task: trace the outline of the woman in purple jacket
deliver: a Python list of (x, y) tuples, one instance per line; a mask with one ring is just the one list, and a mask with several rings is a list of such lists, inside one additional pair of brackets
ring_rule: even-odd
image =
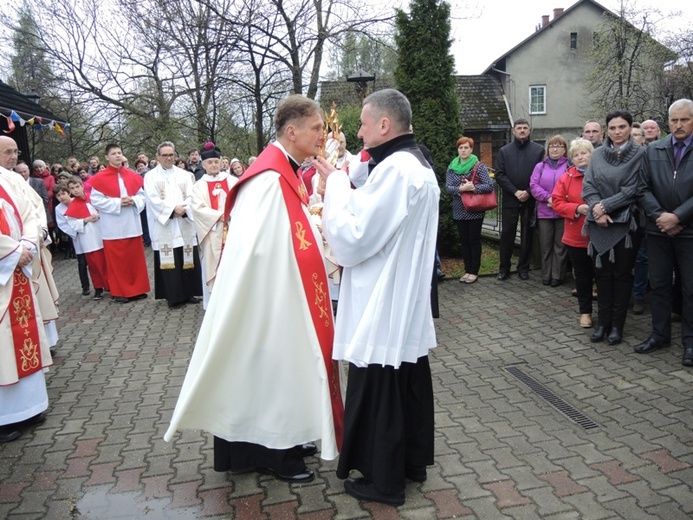
[(562, 241), (564, 229), (564, 219), (553, 210), (552, 203), (552, 192), (558, 180), (568, 168), (567, 149), (567, 141), (560, 135), (555, 135), (548, 140), (546, 158), (536, 165), (530, 179), (530, 192), (537, 202), (537, 212), (539, 236), (542, 261), (542, 284), (557, 287), (562, 284), (565, 276), (567, 257), (567, 251)]

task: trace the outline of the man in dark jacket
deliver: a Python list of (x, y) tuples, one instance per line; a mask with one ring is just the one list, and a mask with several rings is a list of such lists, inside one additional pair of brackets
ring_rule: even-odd
[(640, 193), (640, 204), (647, 217), (648, 249), (652, 331), (650, 338), (634, 347), (635, 353), (648, 353), (669, 345), (671, 337), (672, 274), (675, 264), (681, 265), (682, 291), (683, 295), (682, 322), (683, 366), (693, 366), (693, 271), (690, 267), (693, 257), (693, 151), (693, 100), (681, 99), (674, 102), (669, 109), (669, 121), (670, 135), (653, 143), (647, 148), (642, 173)]
[(529, 191), (529, 182), (534, 167), (544, 159), (544, 148), (538, 144), (530, 141), (530, 125), (525, 119), (519, 119), (514, 122), (513, 133), (515, 140), (501, 148), (497, 157), (495, 178), (502, 191), (502, 222), (500, 244), (500, 265), (497, 280), (506, 280), (509, 275), (518, 222), (521, 216), (521, 250), (517, 268), (519, 277), (523, 280), (529, 279), (529, 270), (532, 250), (533, 236), (532, 222), (534, 218), (535, 202)]

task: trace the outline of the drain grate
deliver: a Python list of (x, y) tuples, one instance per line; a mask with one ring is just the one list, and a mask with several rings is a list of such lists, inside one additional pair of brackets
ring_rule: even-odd
[(516, 366), (510, 366), (503, 369), (512, 375), (524, 384), (559, 411), (585, 429), (592, 429), (597, 428), (600, 426), (584, 414), (566, 402), (542, 384)]

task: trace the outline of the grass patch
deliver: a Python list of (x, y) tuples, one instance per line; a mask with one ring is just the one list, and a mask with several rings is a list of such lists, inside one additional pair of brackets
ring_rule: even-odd
[[(499, 267), (499, 244), (495, 241), (486, 239), (482, 239), (482, 250), (481, 265), (479, 275), (497, 274)], [(441, 258), (441, 268), (448, 278), (459, 278), (465, 274), (464, 267), (464, 261), (460, 258), (451, 258)], [(513, 265), (517, 262), (517, 258), (512, 258)]]

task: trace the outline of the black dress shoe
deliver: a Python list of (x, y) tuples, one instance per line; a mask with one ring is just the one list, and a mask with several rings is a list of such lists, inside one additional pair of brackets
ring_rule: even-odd
[(378, 502), (395, 506), (400, 506), (404, 504), (405, 500), (404, 492), (393, 494), (386, 494), (379, 491), (372, 482), (364, 478), (358, 478), (356, 479), (349, 479), (344, 482), (344, 487), (346, 492), (358, 500)]
[(42, 412), (26, 420), (21, 424), (24, 426), (36, 426), (42, 424), (46, 421), (46, 414)]
[(413, 481), (423, 483), (427, 478), (427, 471), (425, 466), (414, 466), (407, 465), (405, 468), (405, 477)]
[(522, 271), (518, 272), (518, 277), (522, 280), (524, 281), (529, 280), (529, 273), (526, 271)]
[(119, 296), (111, 296), (111, 300), (117, 303), (122, 303), (120, 304), (128, 303), (130, 300), (127, 298)]
[(669, 346), (669, 342), (663, 341), (658, 340), (651, 335), (648, 339), (634, 347), (634, 352), (641, 354), (646, 354), (654, 351), (660, 348), (664, 348)]
[(15, 440), (21, 436), (21, 432), (18, 430), (13, 428), (14, 425), (4, 426), (0, 427), (0, 443), (5, 443), (10, 442)]
[(145, 299), (149, 296), (145, 293), (138, 295), (129, 298), (129, 301), (134, 301), (144, 299)]
[(616, 345), (621, 343), (623, 334), (620, 328), (613, 326), (610, 330), (607, 340), (609, 345)]
[(311, 482), (315, 477), (315, 472), (309, 468), (305, 468), (300, 472), (296, 474), (292, 475), (283, 475), (271, 468), (257, 468), (258, 472), (275, 476), (278, 479), (286, 482), (293, 483), (304, 483)]
[(595, 343), (603, 341), (607, 334), (608, 327), (604, 325), (598, 325), (594, 332), (590, 337), (590, 342)]
[(682, 359), (682, 365), (687, 366), (693, 366), (693, 347), (685, 347)]
[(544, 279), (543, 278), (542, 283), (545, 286), (549, 286), (551, 284), (551, 280), (548, 280)]
[(499, 271), (496, 278), (501, 281), (507, 280), (509, 276), (507, 272), (505, 271)]
[(187, 303), (195, 304), (199, 304), (202, 300), (201, 298), (194, 296), (192, 297), (190, 297), (187, 301)]
[(307, 443), (296, 446), (299, 451), (301, 456), (304, 457), (315, 455), (317, 452), (317, 446), (313, 443)]
[(550, 286), (554, 288), (559, 287), (563, 283), (561, 280), (557, 279), (552, 279), (550, 282)]
[(83, 289), (82, 294), (84, 296), (89, 296), (90, 294), (90, 289)]

